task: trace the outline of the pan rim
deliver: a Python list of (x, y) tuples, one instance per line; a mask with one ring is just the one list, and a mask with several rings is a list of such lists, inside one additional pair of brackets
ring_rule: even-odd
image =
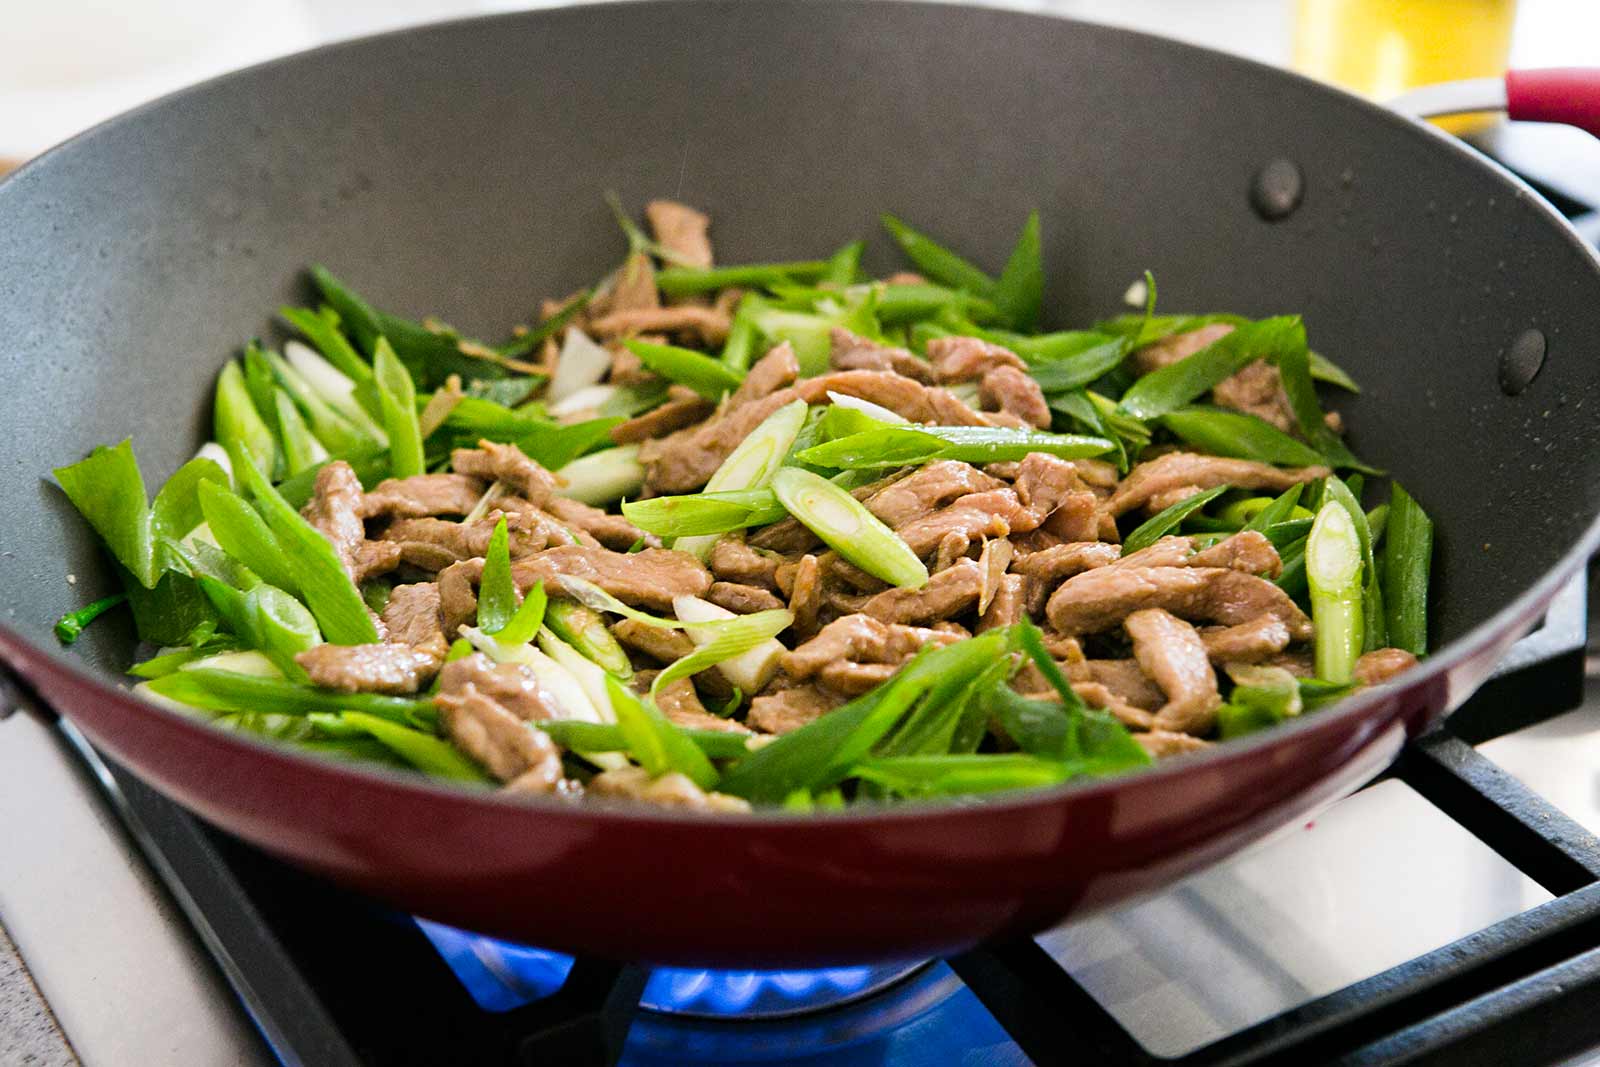
[[(36, 641), (11, 627), (0, 626), (17, 644), (99, 698), (140, 713), (164, 717), (173, 728), (205, 731), (213, 743), (243, 747), (255, 759), (284, 761), (300, 773), (412, 793), (433, 803), (487, 804), (534, 819), (556, 817), (617, 821), (640, 825), (752, 828), (860, 825), (1050, 808), (1110, 796), (1136, 782), (1156, 784), (1253, 758), (1292, 739), (1369, 715), (1396, 687), (1379, 685), (1350, 697), (1327, 711), (1132, 773), (966, 799), (927, 800), (806, 812), (761, 807), (748, 813), (713, 813), (656, 807), (623, 800), (587, 797), (580, 806), (551, 797), (471, 790), (409, 772), (330, 760), (287, 745), (216, 728), (200, 719), (137, 698), (61, 648)], [(896, 7), (995, 19), (1044, 19), (1088, 33), (1182, 55), (1204, 54), (1217, 61), (1249, 69), (1257, 79), (1277, 78), (1343, 106), (1364, 120), (1382, 121), (1455, 154), (1460, 161), (1483, 168), (1512, 195), (1527, 202), (1589, 263), (1591, 280), (1600, 286), (1600, 252), (1588, 245), (1542, 195), (1498, 163), (1437, 128), (1301, 74), (1244, 57), (1140, 31), (1016, 7), (963, 8), (933, 0), (898, 0), (893, 7), (877, 0), (763, 0), (771, 6), (891, 11)], [(420, 24), (332, 42), (274, 58), (169, 92), (103, 121), (53, 146), (0, 181), (0, 207), (8, 191), (30, 182), (82, 142), (171, 104), (211, 91), (213, 87), (327, 54), (488, 23), (589, 17), (596, 10), (677, 6), (733, 7), (742, 0), (625, 0), (461, 17)], [(1575, 541), (1539, 579), (1484, 620), (1425, 659), (1406, 676), (1406, 687), (1437, 681), (1535, 615), (1600, 547), (1600, 515), (1598, 511)]]

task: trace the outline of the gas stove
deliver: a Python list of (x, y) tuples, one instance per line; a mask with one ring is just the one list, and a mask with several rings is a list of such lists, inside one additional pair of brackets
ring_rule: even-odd
[(96, 753), (68, 724), (59, 728), (220, 968), (271, 1061), (312, 1065), (834, 1064), (840, 1067), (1039, 1063), (1250, 1065), (1274, 1063), (1600, 1063), (1600, 1018), (1590, 1008), (1600, 983), (1600, 805), (1592, 775), (1600, 745), (1600, 687), (1583, 700), (1588, 607), (1580, 578), (1486, 687), (1444, 727), (1407, 746), (1390, 771), (1312, 820), (1158, 895), (1011, 944), (989, 945), (947, 960), (789, 972), (719, 972), (578, 959), (401, 915), (294, 870), (205, 825)]

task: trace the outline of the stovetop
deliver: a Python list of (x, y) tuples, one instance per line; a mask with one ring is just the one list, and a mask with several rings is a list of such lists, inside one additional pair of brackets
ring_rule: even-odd
[(1507, 669), (1442, 729), (1407, 747), (1391, 771), (1319, 817), (1159, 895), (1011, 944), (987, 946), (950, 960), (819, 972), (748, 973), (660, 970), (566, 957), (400, 916), (289, 868), (198, 821), (81, 745), (123, 820), (216, 961), (272, 1054), (286, 1064), (791, 1064), (872, 1065), (1077, 1063), (1219, 1065), (1287, 1062), (1550, 1063), (1600, 1050), (1600, 1017), (1589, 1008), (1600, 989), (1600, 843), (1582, 823), (1600, 827), (1600, 798), (1570, 786), (1541, 797), (1552, 765), (1591, 768), (1600, 740), (1600, 704), (1562, 715), (1582, 698), (1586, 602), (1581, 581), (1562, 596), (1543, 630), (1523, 644)]
[[(1279, 1063), (1600, 1064), (1600, 803), (1600, 678), (1584, 694), (1585, 636), (1597, 613), (1578, 582), (1562, 596), (1546, 624), (1445, 727), (1408, 746), (1390, 771), (1312, 820), (1162, 893), (1013, 944), (986, 946), (954, 959), (793, 974), (668, 971), (558, 956), (399, 916), (288, 868), (198, 821), (98, 755), (66, 725), (58, 737), (0, 747), (0, 812), (29, 819), (4, 855), (50, 871), (42, 884), (61, 895), (57, 915), (35, 900), (16, 939), (87, 1061), (130, 1062), (136, 1047), (118, 1036), (138, 1032), (140, 1061), (338, 1065), (485, 1064), (828, 1064), (837, 1067), (1059, 1063), (1235, 1067)], [(6, 788), (63, 745), (74, 751), (111, 804), (104, 810), (34, 812)], [(139, 896), (185, 918), (203, 949), (161, 924), (126, 924), (120, 900)], [(127, 864), (99, 826), (114, 810), (161, 884)], [(1571, 216), (1586, 210), (1557, 180), (1535, 183)], [(25, 876), (0, 872), (0, 915), (10, 921), (6, 892)], [(162, 997), (132, 999), (143, 974)], [(54, 938), (46, 954), (29, 951), (42, 929)], [(1574, 220), (1600, 233), (1600, 215)]]

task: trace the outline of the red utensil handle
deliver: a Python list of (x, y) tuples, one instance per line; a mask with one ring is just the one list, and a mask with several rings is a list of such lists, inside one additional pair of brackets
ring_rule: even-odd
[(1600, 68), (1573, 67), (1509, 71), (1505, 77), (1508, 117), (1517, 120), (1565, 124), (1579, 127), (1600, 138)]

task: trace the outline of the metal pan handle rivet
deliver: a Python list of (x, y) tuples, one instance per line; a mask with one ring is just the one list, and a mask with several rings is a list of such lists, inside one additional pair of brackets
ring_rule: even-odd
[(1285, 157), (1270, 160), (1257, 170), (1250, 183), (1249, 198), (1252, 208), (1264, 221), (1275, 222), (1288, 217), (1298, 208), (1304, 196), (1304, 179), (1300, 166)]
[(1538, 329), (1529, 328), (1518, 335), (1501, 353), (1499, 365), (1499, 386), (1507, 396), (1517, 396), (1539, 375), (1545, 361), (1547, 350), (1547, 342), (1544, 334)]

